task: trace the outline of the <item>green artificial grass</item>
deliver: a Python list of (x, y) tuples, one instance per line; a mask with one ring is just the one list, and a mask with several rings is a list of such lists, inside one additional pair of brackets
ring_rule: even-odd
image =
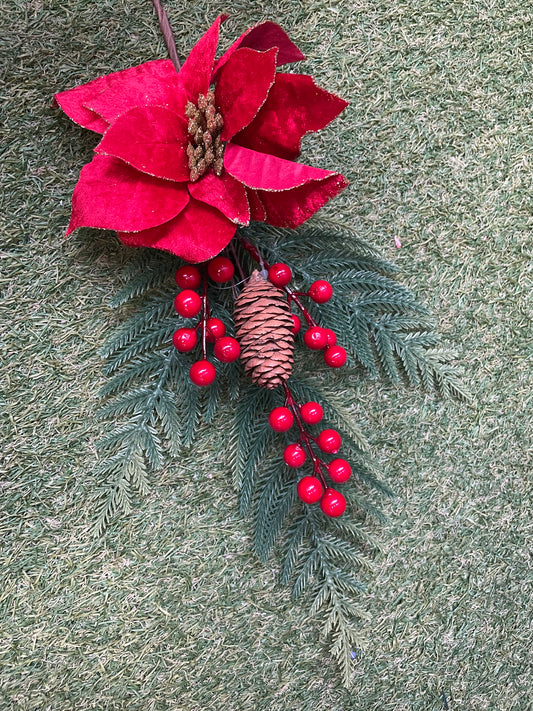
[[(449, 344), (458, 350), (476, 400), (468, 406), (373, 382), (354, 383), (359, 402), (352, 413), (372, 442), (373, 452), (398, 497), (386, 507), (390, 523), (373, 527), (383, 545), (360, 601), (371, 619), (360, 626), (368, 646), (354, 664), (354, 685), (347, 692), (303, 604), (277, 584), (277, 558), (261, 564), (251, 554), (251, 525), (238, 517), (236, 497), (224, 467), (225, 419), (199, 431), (195, 448), (152, 477), (152, 493), (100, 540), (90, 538), (96, 489), (97, 391), (104, 381), (97, 349), (126, 315), (107, 308), (131, 254), (110, 232), (81, 231), (64, 241), (71, 194), (81, 167), (89, 159), (97, 137), (75, 126), (51, 104), (52, 93), (166, 53), (150, 1), (0, 0), (2, 159), (0, 229), (1, 286), (0, 625), (0, 709), (65, 711), (69, 709), (213, 710), (427, 711), (450, 710), (524, 711), (533, 708), (531, 518), (531, 227), (533, 18), (526, 2), (399, 0), (348, 3), (337, 0), (167, 3), (181, 58), (220, 11), (232, 13), (221, 35), (225, 46), (246, 27), (266, 17), (280, 21), (308, 57), (301, 70), (312, 72), (321, 84), (351, 101), (348, 111), (321, 134), (306, 138), (302, 161), (345, 172), (352, 186), (323, 212), (351, 223), (402, 268), (404, 282), (431, 308)], [(394, 250), (395, 235), (404, 245)]]

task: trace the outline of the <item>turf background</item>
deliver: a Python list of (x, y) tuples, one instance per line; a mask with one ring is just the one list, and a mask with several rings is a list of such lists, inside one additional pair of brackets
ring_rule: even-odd
[(129, 254), (110, 233), (81, 231), (64, 241), (72, 189), (97, 140), (51, 107), (53, 92), (165, 54), (150, 1), (0, 0), (2, 168), (0, 192), (1, 321), (0, 588), (0, 708), (25, 710), (110, 709), (180, 710), (436, 711), (444, 708), (443, 691), (451, 710), (525, 711), (533, 707), (531, 649), (533, 645), (531, 425), (531, 294), (533, 26), (531, 7), (517, 0), (411, 0), (167, 2), (181, 57), (221, 10), (232, 13), (221, 35), (224, 47), (247, 26), (266, 17), (280, 21), (308, 57), (301, 71), (311, 71), (321, 84), (351, 100), (343, 117), (319, 135), (306, 138), (303, 160), (346, 173), (352, 186), (326, 210), (352, 223), (402, 268), (402, 278), (432, 309), (449, 344), (457, 348), (476, 400), (464, 406), (374, 383), (355, 384), (360, 402), (353, 413), (372, 441), (374, 453), (399, 497), (387, 506), (390, 524), (375, 528), (385, 546), (362, 602), (372, 617), (363, 630), (370, 644), (354, 665), (354, 686), (345, 691), (303, 603), (292, 603), (287, 590), (276, 585), (276, 559), (263, 566), (250, 555), (250, 526), (240, 520), (223, 462), (225, 424), (199, 432), (195, 449), (153, 477), (153, 491), (132, 516), (113, 527), (103, 542), (90, 539), (98, 430), (93, 416), (102, 379), (97, 348), (125, 314), (107, 308)]

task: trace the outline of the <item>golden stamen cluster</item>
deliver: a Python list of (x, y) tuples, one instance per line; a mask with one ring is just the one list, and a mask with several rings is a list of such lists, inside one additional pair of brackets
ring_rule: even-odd
[(187, 152), (191, 183), (195, 182), (212, 167), (217, 177), (223, 173), (223, 162), (224, 146), (220, 137), (223, 125), (223, 116), (215, 109), (215, 97), (213, 91), (208, 91), (206, 95), (200, 93), (197, 107), (191, 101), (186, 104), (186, 115), (189, 120), (188, 125), (188, 131), (190, 138), (187, 148)]

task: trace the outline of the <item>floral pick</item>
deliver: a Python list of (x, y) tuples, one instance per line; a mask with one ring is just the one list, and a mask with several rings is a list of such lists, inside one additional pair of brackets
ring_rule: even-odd
[(151, 247), (169, 251), (192, 263), (214, 258), (230, 242), (238, 226), (258, 220), (277, 227), (297, 228), (349, 184), (342, 174), (293, 162), (300, 153), (302, 136), (326, 127), (348, 104), (343, 99), (317, 86), (310, 75), (279, 72), (277, 67), (305, 58), (279, 25), (265, 21), (245, 31), (216, 62), (215, 58), (220, 25), (227, 17), (221, 14), (193, 48), (178, 73), (171, 60), (155, 60), (99, 78), (55, 95), (56, 102), (75, 123), (103, 135), (92, 161), (83, 167), (73, 194), (71, 219), (67, 234), (82, 226), (115, 230), (125, 245)]

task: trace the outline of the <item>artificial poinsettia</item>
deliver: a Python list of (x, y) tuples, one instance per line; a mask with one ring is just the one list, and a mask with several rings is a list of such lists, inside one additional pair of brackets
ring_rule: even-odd
[(338, 173), (295, 163), (304, 134), (322, 129), (346, 107), (347, 102), (317, 86), (309, 75), (277, 72), (278, 66), (304, 58), (280, 26), (272, 22), (262, 22), (246, 32), (215, 62), (220, 24), (226, 16), (220, 16), (194, 47), (178, 73), (170, 60), (157, 60), (107, 75), (56, 95), (56, 101), (74, 122), (103, 135), (92, 161), (83, 168), (74, 192), (72, 215), (67, 235), (80, 226), (115, 229), (123, 243), (133, 246), (148, 246), (170, 251), (191, 262), (203, 261), (217, 255), (229, 242), (238, 226), (254, 220), (288, 228), (300, 225), (347, 185), (346, 179)]

